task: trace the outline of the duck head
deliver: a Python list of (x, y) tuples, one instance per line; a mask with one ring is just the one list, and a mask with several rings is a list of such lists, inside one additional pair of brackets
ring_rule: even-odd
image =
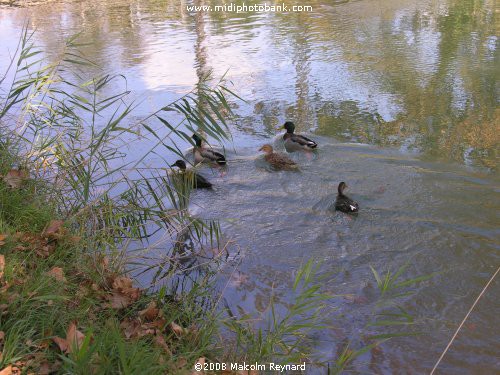
[(200, 137), (195, 133), (192, 135), (192, 139), (194, 140), (197, 147), (201, 147), (202, 142), (202, 138)]
[(266, 144), (262, 146), (259, 150), (259, 151), (263, 151), (264, 153), (269, 154), (273, 153), (273, 148), (270, 144)]
[(338, 186), (338, 194), (342, 196), (345, 189), (347, 188), (347, 184), (344, 182), (340, 182), (340, 184)]
[(284, 125), (283, 126), (284, 130), (285, 128), (288, 134), (289, 133), (293, 134), (295, 129), (295, 127), (294, 123), (290, 121), (286, 121)]
[(173, 165), (172, 163), (171, 167), (177, 167), (181, 170), (186, 170), (186, 163), (182, 160), (177, 160)]

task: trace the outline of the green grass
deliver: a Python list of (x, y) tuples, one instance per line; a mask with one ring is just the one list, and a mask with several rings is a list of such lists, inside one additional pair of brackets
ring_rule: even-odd
[[(216, 323), (207, 324), (206, 315), (193, 296), (186, 295), (182, 301), (173, 301), (164, 293), (145, 293), (134, 303), (123, 309), (114, 309), (106, 306), (105, 295), (110, 292), (104, 286), (106, 277), (110, 277), (115, 272), (111, 266), (104, 269), (104, 275), (96, 266), (100, 261), (88, 255), (84, 243), (75, 243), (70, 240), (70, 233), (59, 239), (52, 253), (46, 257), (41, 257), (32, 249), (21, 251), (15, 249), (20, 243), (15, 239), (16, 233), (27, 231), (36, 236), (58, 214), (43, 195), (34, 195), (30, 185), (14, 191), (8, 188), (0, 180), (0, 201), (5, 202), (14, 194), (19, 198), (2, 207), (0, 214), (0, 233), (7, 235), (6, 242), (0, 249), (5, 258), (5, 267), (0, 285), (5, 288), (0, 295), (0, 304), (5, 308), (0, 316), (0, 330), (6, 334), (0, 343), (1, 353), (0, 368), (19, 362), (23, 362), (23, 370), (37, 372), (45, 361), (58, 367), (60, 373), (90, 374), (137, 374), (147, 369), (147, 373), (158, 374), (175, 373), (180, 363), (182, 368), (190, 368), (197, 358), (214, 352), (210, 340)], [(149, 334), (141, 338), (127, 340), (119, 324), (129, 318), (137, 318), (139, 312), (154, 300), (161, 309), (164, 328), (159, 328), (155, 335)], [(77, 327), (86, 337), (78, 351), (64, 355), (51, 339), (57, 336), (65, 338), (67, 328), (71, 322), (77, 322)], [(170, 322), (175, 322), (186, 328), (187, 332), (179, 337), (167, 327)], [(62, 267), (66, 281), (59, 281), (47, 273), (54, 267)], [(156, 335), (161, 335), (167, 344), (171, 354), (154, 343)], [(29, 205), (23, 204), (27, 199), (31, 201)], [(19, 215), (13, 221), (12, 215)]]

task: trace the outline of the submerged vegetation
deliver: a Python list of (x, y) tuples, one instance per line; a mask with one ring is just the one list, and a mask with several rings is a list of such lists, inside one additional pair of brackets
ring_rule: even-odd
[[(191, 133), (204, 134), (218, 141), (230, 139), (227, 122), (233, 116), (227, 98), (235, 95), (220, 82), (212, 84), (208, 77), (191, 92), (144, 118), (137, 119), (132, 114), (138, 104), (130, 98), (130, 91), (112, 92), (116, 81), (126, 82), (125, 77), (105, 75), (86, 79), (79, 67), (93, 64), (79, 53), (77, 38), (69, 39), (57, 62), (46, 65), (41, 52), (33, 44), (33, 36), (26, 28), (10, 67), (1, 80), (0, 117), (0, 319), (0, 368), (3, 374), (33, 372), (41, 374), (58, 373), (90, 374), (190, 373), (195, 363), (247, 361), (318, 364), (328, 371), (340, 372), (357, 357), (369, 351), (388, 338), (413, 332), (387, 332), (372, 335), (354, 351), (347, 345), (337, 358), (327, 359), (314, 356), (311, 340), (312, 333), (328, 324), (322, 317), (332, 297), (322, 291), (318, 264), (311, 260), (297, 270), (293, 285), (294, 300), (284, 308), (271, 298), (265, 312), (258, 316), (220, 306), (221, 297), (214, 284), (214, 277), (230, 250), (230, 244), (222, 235), (218, 223), (193, 217), (188, 210), (192, 182), (173, 178), (162, 169), (149, 168), (146, 162), (152, 155), (160, 157), (160, 149), (184, 159), (180, 144), (188, 143), (194, 146)], [(406, 297), (404, 292), (390, 297), (388, 291), (407, 287), (426, 278), (397, 282), (403, 271), (381, 277), (374, 269), (382, 300), (384, 319), (371, 322), (367, 329), (414, 324), (411, 316), (399, 306), (386, 302)], [(144, 151), (137, 160), (128, 160), (125, 149), (138, 142)], [(230, 332), (227, 339), (217, 338), (220, 329)], [(161, 257), (155, 257), (155, 249), (161, 249)]]

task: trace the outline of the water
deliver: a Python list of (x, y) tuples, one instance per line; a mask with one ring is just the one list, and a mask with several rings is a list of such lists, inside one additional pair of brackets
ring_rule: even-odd
[[(203, 170), (216, 186), (215, 192), (195, 192), (192, 211), (199, 216), (221, 219), (225, 235), (239, 243), (243, 256), (236, 279), (224, 292), (231, 305), (250, 311), (264, 311), (272, 292), (280, 302), (287, 303), (293, 271), (310, 258), (323, 261), (322, 273), (329, 275), (324, 287), (333, 294), (353, 295), (336, 299), (327, 319), (332, 328), (315, 335), (315, 348), (329, 359), (350, 339), (354, 348), (362, 342), (361, 330), (375, 307), (375, 288), (369, 265), (379, 270), (398, 267), (410, 261), (407, 277), (439, 272), (432, 280), (420, 283), (414, 296), (403, 301), (404, 308), (413, 314), (423, 336), (394, 339), (354, 363), (354, 373), (428, 373), (482, 287), (500, 264), (499, 195), (499, 43), (494, 1), (389, 1), (307, 2), (314, 7), (311, 13), (211, 13), (204, 16), (187, 13), (185, 3), (123, 0), (110, 2), (58, 1), (26, 8), (0, 8), (0, 64), (3, 68), (25, 20), (38, 31), (36, 38), (50, 58), (55, 58), (63, 40), (78, 31), (89, 44), (82, 50), (108, 72), (123, 73), (142, 104), (137, 115), (148, 113), (191, 89), (202, 75), (211, 70), (216, 78), (226, 73), (232, 89), (248, 101), (232, 103), (238, 118), (232, 126), (234, 141), (229, 147), (230, 168), (226, 177)], [(440, 374), (493, 374), (500, 368), (499, 280), (491, 285), (442, 363)], [(321, 145), (315, 158), (293, 155), (301, 166), (300, 173), (270, 172), (264, 168), (256, 150), (267, 141), (281, 148), (275, 127), (287, 119), (295, 121), (300, 132), (307, 132)], [(360, 203), (361, 213), (354, 218), (328, 210), (340, 180), (350, 185), (349, 195)], [(199, 0), (195, 4), (219, 4)], [(134, 159), (133, 147), (127, 156)]]

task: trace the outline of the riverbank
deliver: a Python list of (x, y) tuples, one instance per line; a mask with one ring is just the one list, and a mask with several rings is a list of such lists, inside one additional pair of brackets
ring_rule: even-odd
[(72, 373), (79, 374), (120, 372), (130, 374), (145, 373), (160, 374), (190, 371), (198, 358), (215, 353), (211, 337), (216, 328), (216, 319), (208, 315), (193, 298), (169, 299), (164, 289), (154, 293), (139, 289), (127, 274), (127, 264), (98, 248), (88, 235), (75, 228), (74, 223), (60, 219), (56, 204), (50, 194), (51, 189), (44, 182), (33, 178), (26, 172), (13, 170), (9, 150), (1, 149), (0, 212), (0, 313), (0, 367), (2, 375), (13, 373)]

